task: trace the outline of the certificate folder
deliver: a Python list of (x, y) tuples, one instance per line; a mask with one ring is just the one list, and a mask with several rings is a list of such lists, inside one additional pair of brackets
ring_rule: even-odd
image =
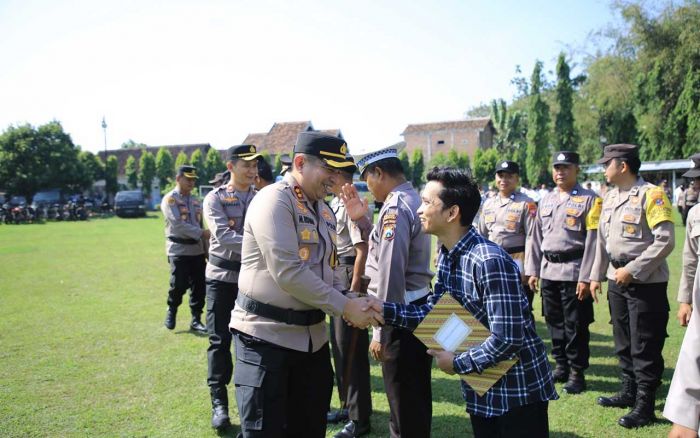
[[(444, 349), (437, 339), (443, 342), (454, 342), (455, 338), (462, 340), (455, 352), (459, 354), (481, 344), (491, 335), (490, 331), (475, 318), (457, 301), (446, 292), (415, 330), (413, 334), (430, 349)], [(460, 376), (479, 396), (483, 396), (517, 361), (517, 357), (510, 360), (501, 361), (491, 367), (484, 369), (481, 374), (475, 373)], [(467, 335), (464, 339), (463, 328), (453, 322), (455, 315), (472, 331), (466, 330)], [(446, 336), (445, 330), (451, 328), (461, 331), (454, 336)]]

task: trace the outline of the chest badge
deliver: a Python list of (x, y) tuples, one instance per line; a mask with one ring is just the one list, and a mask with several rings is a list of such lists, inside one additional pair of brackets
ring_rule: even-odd
[(300, 235), (301, 239), (307, 241), (311, 239), (311, 231), (307, 229), (303, 229), (300, 233)]
[(307, 247), (301, 247), (298, 252), (301, 260), (305, 261), (309, 260), (310, 256), (310, 249)]

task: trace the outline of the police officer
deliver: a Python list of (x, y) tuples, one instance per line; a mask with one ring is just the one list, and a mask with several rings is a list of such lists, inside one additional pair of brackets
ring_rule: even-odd
[(533, 227), (532, 238), (528, 240), (525, 273), (530, 276), (529, 286), (535, 290), (540, 279), (544, 315), (552, 340), (552, 355), (556, 362), (553, 377), (555, 381), (565, 382), (564, 391), (571, 394), (578, 394), (586, 389), (584, 371), (589, 365), (589, 326), (593, 321), (593, 301), (590, 295), (589, 280), (594, 255), (601, 201), (594, 192), (584, 189), (577, 181), (579, 170), (579, 156), (576, 152), (563, 151), (554, 153), (552, 173), (556, 188), (541, 199)]
[(257, 175), (257, 160), (259, 156), (254, 145), (241, 145), (229, 148), (228, 152), (227, 171), (230, 177), (228, 181), (208, 193), (204, 200), (204, 216), (211, 233), (208, 262), (206, 268), (207, 328), (209, 335), (208, 360), (208, 376), (207, 380), (210, 390), (212, 405), (212, 426), (218, 429), (230, 426), (228, 411), (228, 397), (226, 385), (230, 383), (233, 367), (230, 348), (231, 338), (229, 327), (230, 317), (238, 291), (238, 275), (240, 270), (241, 248), (243, 233), (243, 227), (248, 207), (256, 192), (253, 184)]
[[(336, 382), (340, 399), (343, 406), (341, 410), (329, 414), (329, 421), (337, 422), (349, 420), (343, 429), (335, 435), (335, 438), (351, 438), (368, 434), (370, 427), (370, 416), (372, 411), (369, 362), (367, 353), (369, 346), (368, 331), (350, 327), (340, 318), (332, 318), (331, 331), (331, 342), (335, 371)], [(332, 193), (336, 195), (329, 204), (336, 217), (338, 262), (335, 272), (336, 280), (343, 289), (361, 290), (361, 278), (365, 273), (368, 245), (357, 224), (351, 221), (344, 204), (339, 197), (343, 184), (352, 184), (356, 166), (344, 168)], [(367, 220), (371, 220), (369, 211)]]
[[(687, 214), (686, 229), (686, 234), (683, 251), (683, 266), (677, 299), (679, 303), (679, 308), (677, 317), (681, 326), (687, 326), (692, 312), (692, 290), (697, 269), (698, 261), (698, 253), (700, 253), (700, 209), (696, 208), (692, 208)], [(681, 176), (691, 179), (690, 186), (696, 191), (700, 191), (700, 154), (696, 154), (690, 157), (693, 167)]]
[(683, 192), (682, 199), (682, 218), (684, 227), (687, 223), (687, 219), (689, 211), (698, 203), (698, 191), (693, 184), (689, 184), (688, 188)]
[(600, 230), (591, 277), (591, 290), (594, 295), (600, 291), (600, 282), (608, 278), (608, 297), (616, 351), (622, 371), (622, 389), (614, 396), (597, 398), (598, 405), (609, 407), (634, 407), (631, 411), (619, 419), (618, 423), (627, 428), (641, 427), (653, 421), (655, 391), (660, 384), (664, 365), (662, 354), (669, 314), (667, 291), (669, 272), (666, 258), (674, 248), (674, 226), (672, 220), (672, 206), (662, 188), (646, 182), (638, 174), (641, 163), (636, 145), (616, 144), (605, 147), (603, 157), (597, 163), (605, 165), (605, 179), (615, 186), (606, 194), (600, 221)]
[(526, 240), (531, 233), (537, 211), (537, 206), (533, 199), (517, 190), (519, 183), (519, 165), (512, 161), (501, 161), (496, 168), (495, 175), (498, 194), (485, 200), (482, 205), (478, 220), (477, 229), (481, 235), (501, 246), (517, 263), (523, 276), (523, 286), (528, 298), (531, 314), (534, 292), (530, 288), (524, 275), (525, 245)]
[[(430, 237), (422, 231), (421, 223), (416, 212), (421, 204), (419, 195), (405, 178), (396, 147), (367, 151), (358, 157), (357, 162), (362, 178), (377, 201), (384, 202), (369, 238), (369, 253), (365, 271), (370, 278), (369, 292), (383, 301), (405, 303), (422, 304), (427, 301), (430, 283), (433, 275), (429, 268), (430, 258)], [(432, 361), (424, 344), (407, 329), (391, 327), (374, 328), (369, 352), (373, 358), (382, 362), (383, 379), (390, 408), (390, 432), (392, 437), (408, 436), (429, 437), (432, 414), (431, 379), (430, 372)]]
[(171, 273), (167, 304), (168, 308), (164, 324), (166, 328), (171, 330), (175, 328), (177, 310), (187, 289), (191, 289), (189, 306), (191, 310), (192, 318), (190, 328), (195, 331), (205, 333), (207, 328), (201, 323), (201, 315), (205, 302), (205, 283), (204, 279), (205, 269), (204, 241), (208, 240), (210, 236), (209, 230), (202, 230), (202, 211), (200, 203), (195, 197), (191, 196), (197, 178), (195, 166), (179, 166), (176, 178), (177, 187), (163, 197), (161, 208), (165, 219), (166, 253), (169, 261)]
[(324, 436), (332, 391), (332, 372), (325, 315), (342, 316), (357, 326), (365, 327), (370, 323), (382, 322), (379, 308), (370, 309), (365, 298), (350, 298), (343, 294), (334, 280), (334, 270), (338, 263), (336, 247), (336, 221), (331, 209), (322, 199), (337, 184), (340, 170), (355, 165), (346, 158), (347, 146), (342, 139), (316, 132), (302, 132), (298, 137), (294, 148), (293, 167), (282, 180), (259, 192), (249, 207), (244, 227), (239, 292), (229, 325), (234, 331), (236, 361), (233, 377), (243, 437)]

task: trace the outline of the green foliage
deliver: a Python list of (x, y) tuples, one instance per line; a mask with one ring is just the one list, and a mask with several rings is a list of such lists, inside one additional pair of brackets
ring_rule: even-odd
[(191, 153), (190, 162), (196, 169), (199, 181), (205, 182), (211, 179), (208, 175), (207, 170), (205, 164), (205, 159), (201, 149), (197, 149)]
[(273, 176), (279, 175), (282, 169), (283, 163), (282, 165), (281, 158), (281, 154), (277, 154), (275, 157), (273, 172)]
[(537, 61), (533, 70), (531, 81), (531, 86), (529, 98), (527, 143), (526, 164), (526, 173), (528, 181), (532, 186), (547, 181), (547, 173), (549, 158), (548, 134), (549, 116), (549, 108), (542, 98), (541, 93), (541, 89), (543, 81), (542, 76), (542, 69), (543, 65), (541, 61)]
[(404, 150), (403, 150), (399, 153), (398, 157), (402, 165), (404, 172), (408, 179), (411, 179), (412, 173), (411, 165), (410, 160), (408, 153)]
[(190, 164), (189, 158), (187, 156), (184, 152), (185, 151), (181, 151), (177, 156), (176, 158), (175, 165), (175, 172), (177, 172), (177, 169), (181, 166)]
[[(496, 131), (494, 138), (494, 146), (499, 152), (502, 159), (514, 161), (520, 165), (522, 169), (525, 169), (525, 163), (527, 143), (526, 135), (527, 133), (527, 122), (524, 111), (515, 110), (509, 109), (504, 99), (492, 100), (491, 115)], [(520, 175), (525, 182), (526, 174)]]
[(78, 159), (80, 167), (82, 170), (82, 176), (79, 182), (79, 188), (82, 190), (88, 190), (96, 180), (104, 178), (104, 165), (98, 156), (88, 151), (81, 151), (78, 155)]
[(148, 146), (147, 145), (143, 143), (137, 142), (131, 139), (130, 139), (125, 142), (121, 144), (120, 148), (123, 149), (131, 149), (140, 148), (144, 149)]
[(152, 153), (148, 151), (144, 151), (140, 157), (139, 168), (139, 181), (141, 182), (142, 190), (147, 197), (150, 196), (152, 184), (156, 176), (156, 160)]
[(412, 172), (412, 176), (410, 179), (414, 187), (417, 188), (421, 187), (424, 183), (424, 179), (425, 165), (422, 150), (420, 149), (415, 149), (411, 156), (410, 168)]
[(174, 168), (173, 157), (169, 150), (161, 146), (158, 151), (156, 157), (156, 175), (159, 180), (159, 187), (162, 188), (167, 186), (172, 180), (175, 173)]
[(560, 53), (557, 64), (556, 100), (558, 104), (558, 111), (556, 115), (553, 139), (554, 149), (561, 150), (576, 151), (578, 147), (578, 140), (574, 125), (573, 108), (573, 95), (574, 91), (570, 75), (570, 68), (566, 61), (564, 54)]
[(105, 176), (106, 190), (108, 194), (114, 195), (119, 190), (118, 179), (118, 170), (119, 165), (117, 157), (113, 155), (109, 155), (107, 159), (105, 166)]
[(475, 151), (472, 173), (474, 179), (480, 186), (489, 185), (494, 181), (494, 172), (498, 163), (502, 158), (496, 148), (492, 148), (484, 149), (480, 148)]
[(127, 180), (127, 182), (129, 189), (136, 189), (138, 186), (138, 177), (137, 166), (136, 161), (133, 155), (130, 155), (127, 159), (125, 163), (125, 173)]
[(429, 169), (435, 167), (446, 166), (447, 160), (447, 155), (443, 152), (438, 152), (433, 155), (431, 159), (428, 167)]
[(465, 116), (468, 118), (475, 118), (488, 117), (490, 114), (490, 105), (485, 103), (481, 103), (477, 106), (472, 107), (466, 111)]
[(28, 124), (16, 126), (10, 126), (0, 136), (0, 186), (11, 194), (22, 195), (30, 198), (37, 190), (56, 188), (71, 190), (78, 190), (86, 185), (87, 179), (78, 156), (80, 149), (74, 145), (69, 135), (63, 131), (61, 124), (56, 120), (36, 128)]
[(217, 173), (221, 172), (225, 169), (226, 165), (224, 161), (219, 152), (215, 148), (210, 148), (207, 152), (205, 164), (207, 179), (200, 179), (203, 181), (208, 181), (212, 179)]

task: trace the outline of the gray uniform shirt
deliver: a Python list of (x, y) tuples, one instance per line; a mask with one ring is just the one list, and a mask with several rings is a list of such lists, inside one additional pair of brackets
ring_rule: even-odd
[[(166, 256), (189, 256), (200, 255), (204, 253), (204, 247), (201, 238), (203, 230), (201, 226), (202, 214), (202, 209), (199, 200), (191, 196), (184, 196), (176, 189), (165, 195), (161, 203), (161, 210), (165, 218)], [(196, 243), (190, 244), (184, 244), (171, 241), (168, 237), (174, 237), (180, 239), (191, 239), (196, 241)]]
[[(427, 290), (434, 274), (429, 270), (430, 256), (430, 236), (423, 233), (420, 221), (416, 212), (421, 202), (420, 197), (408, 181), (393, 189), (386, 198), (374, 227), (370, 234), (368, 256), (365, 273), (370, 277), (369, 291), (383, 301), (405, 303), (405, 292)], [(382, 337), (380, 328), (374, 328), (373, 333), (373, 340), (387, 344), (389, 340)]]
[[(208, 193), (204, 200), (204, 217), (211, 232), (209, 251), (210, 257), (214, 256), (227, 260), (240, 262), (244, 220), (249, 205), (255, 194), (254, 186), (249, 187), (248, 191), (244, 192), (237, 191), (232, 185), (222, 185)], [(205, 274), (206, 278), (232, 283), (238, 283), (238, 271), (233, 271), (216, 266), (211, 263), (207, 263)]]
[(498, 194), (485, 200), (481, 209), (477, 229), (481, 235), (506, 249), (521, 247), (525, 246), (527, 236), (531, 233), (537, 210), (536, 205), (532, 199), (520, 192), (515, 192), (504, 198)]
[(700, 251), (700, 206), (694, 206), (688, 213), (686, 224), (686, 232), (682, 256), (683, 267), (680, 282), (677, 300), (682, 303), (693, 304), (692, 290), (698, 262), (698, 254)]
[[(577, 183), (569, 194), (556, 189), (547, 194), (541, 199), (532, 230), (532, 238), (527, 240), (526, 253), (525, 274), (553, 281), (589, 282), (590, 273), (594, 258), (600, 207), (600, 200), (594, 192), (583, 188)], [(582, 258), (562, 263), (550, 263), (543, 255), (544, 251), (559, 253), (566, 253), (583, 249), (584, 253)]]
[(591, 274), (591, 280), (604, 281), (606, 277), (613, 281), (615, 269), (610, 263), (610, 259), (629, 261), (625, 268), (633, 277), (632, 283), (644, 283), (667, 282), (669, 277), (669, 271), (666, 258), (672, 251), (675, 243), (671, 204), (661, 188), (638, 178), (634, 186), (628, 191), (622, 192), (616, 187), (608, 191), (603, 202), (595, 261)]
[[(319, 309), (334, 316), (341, 316), (348, 299), (334, 285), (334, 269), (337, 263), (335, 247), (336, 222), (332, 211), (322, 200), (313, 203), (308, 200), (290, 172), (281, 181), (266, 187), (258, 192), (250, 204), (245, 222), (242, 246), (242, 265), (238, 281), (239, 291), (257, 301), (286, 309), (303, 310)], [(234, 329), (277, 345), (299, 351), (309, 351), (310, 341), (314, 352), (319, 350), (328, 340), (326, 321), (310, 326), (290, 325), (244, 311), (237, 304), (232, 312), (230, 326)]]

